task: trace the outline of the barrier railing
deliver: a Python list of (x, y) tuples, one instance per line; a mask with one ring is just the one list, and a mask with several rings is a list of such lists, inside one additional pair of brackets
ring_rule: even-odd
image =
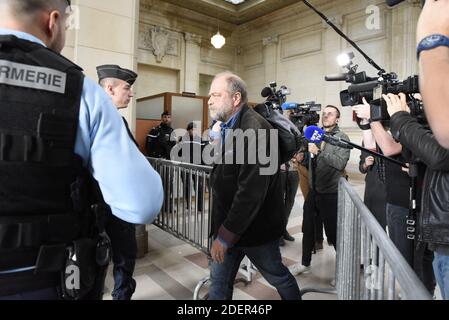
[(338, 298), (345, 300), (394, 300), (400, 297), (405, 300), (427, 300), (432, 298), (420, 280), (390, 239), (386, 233), (349, 183), (342, 177), (339, 182), (338, 209), (338, 218), (336, 272), (336, 289)]
[[(160, 174), (164, 189), (164, 201), (161, 212), (153, 223), (154, 225), (193, 246), (207, 255), (210, 260), (210, 251), (212, 242), (209, 236), (211, 229), (211, 224), (212, 194), (209, 185), (209, 179), (212, 167), (204, 166), (153, 158), (147, 158), (155, 170)], [(238, 279), (235, 281), (251, 282), (255, 271), (248, 259), (241, 267), (239, 271), (244, 277), (244, 279)], [(209, 280), (209, 276), (200, 280), (194, 291), (194, 300), (198, 299), (200, 290)]]
[[(396, 299), (400, 288), (401, 299), (423, 300), (432, 299), (429, 293), (371, 213), (348, 182), (343, 178), (339, 181), (336, 274), (336, 289), (330, 288), (303, 288), (302, 295), (310, 292), (329, 293), (337, 293), (337, 298), (345, 300), (357, 300), (362, 299), (371, 300)], [(210, 216), (212, 205), (212, 198), (209, 186), (209, 178), (212, 168), (160, 159), (147, 158), (161, 176), (164, 186), (165, 198), (161, 213), (153, 224), (192, 245), (210, 257), (211, 240), (209, 236), (210, 232)], [(242, 264), (239, 272), (244, 275), (244, 282), (250, 282), (255, 271), (248, 259), (246, 264)], [(194, 299), (198, 299), (201, 288), (209, 281), (209, 276), (200, 280), (194, 291)]]

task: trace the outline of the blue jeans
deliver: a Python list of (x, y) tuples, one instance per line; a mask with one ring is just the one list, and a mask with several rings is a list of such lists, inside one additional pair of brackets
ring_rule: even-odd
[(433, 266), (436, 279), (441, 292), (442, 298), (445, 300), (449, 300), (449, 256), (445, 255), (438, 254), (437, 252), (434, 252)]
[(242, 260), (246, 255), (251, 261), (262, 275), (270, 284), (276, 288), (282, 299), (287, 300), (300, 300), (301, 296), (299, 288), (296, 280), (287, 268), (283, 265), (279, 245), (279, 239), (266, 244), (254, 247), (237, 247), (226, 250), (224, 261), (221, 265), (212, 261), (209, 262), (211, 283), (209, 290), (209, 300), (232, 300), (235, 278)]

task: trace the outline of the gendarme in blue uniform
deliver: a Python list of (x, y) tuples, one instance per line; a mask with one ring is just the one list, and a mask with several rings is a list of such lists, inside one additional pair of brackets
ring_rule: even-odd
[[(106, 203), (110, 206), (113, 214), (123, 220), (137, 224), (151, 223), (157, 215), (162, 205), (163, 197), (162, 183), (159, 175), (151, 166), (134, 144), (130, 140), (122, 119), (111, 100), (100, 86), (92, 80), (85, 78), (83, 88), (79, 116), (79, 126), (75, 146), (75, 153), (82, 157), (84, 163), (89, 169), (94, 177), (98, 181)], [(42, 41), (30, 34), (13, 30), (0, 28), (0, 35), (12, 34), (20, 38), (44, 45)]]

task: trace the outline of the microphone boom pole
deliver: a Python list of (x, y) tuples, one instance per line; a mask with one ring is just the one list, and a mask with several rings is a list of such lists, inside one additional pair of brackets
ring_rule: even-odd
[[(365, 148), (361, 146), (351, 142), (343, 139), (339, 139), (339, 141), (340, 141), (347, 144), (352, 147), (370, 154), (374, 156), (378, 157), (396, 164), (404, 168), (408, 168), (408, 166), (404, 163), (400, 161), (394, 159), (390, 157), (388, 157), (382, 154)], [(333, 143), (329, 142), (327, 143), (331, 143), (332, 144)]]

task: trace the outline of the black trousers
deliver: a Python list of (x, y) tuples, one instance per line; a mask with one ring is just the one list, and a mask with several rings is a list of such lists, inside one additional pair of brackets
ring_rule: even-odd
[(302, 249), (303, 253), (302, 258), (302, 264), (308, 267), (311, 263), (312, 255), (316, 238), (316, 221), (318, 216), (323, 222), (325, 231), (328, 240), (333, 244), (335, 249), (336, 243), (337, 221), (338, 199), (338, 193), (324, 194), (320, 194), (312, 190), (311, 190), (308, 195), (307, 199), (305, 201), (303, 211), (303, 234)]
[[(192, 187), (193, 189), (193, 193), (197, 199), (198, 206), (197, 207), (198, 211), (203, 211), (203, 180), (200, 176), (199, 179), (194, 173), (191, 177), (190, 173), (186, 173), (186, 175), (182, 174), (181, 173), (181, 178), (183, 183), (184, 189), (184, 196), (187, 200), (187, 209), (189, 209), (191, 201), (192, 201), (191, 196), (192, 198)], [(196, 185), (198, 179), (198, 192), (196, 192)]]
[(286, 218), (287, 224), (295, 201), (295, 199), (299, 184), (299, 176), (297, 171), (281, 171), (282, 181), (283, 186), (285, 189), (285, 194)]
[(112, 260), (114, 265), (113, 269), (114, 285), (112, 296), (114, 300), (130, 300), (136, 288), (136, 281), (132, 278), (134, 270), (137, 254), (137, 246), (135, 225), (122, 220), (116, 217), (111, 214), (106, 224), (106, 231), (111, 240), (112, 252)]

